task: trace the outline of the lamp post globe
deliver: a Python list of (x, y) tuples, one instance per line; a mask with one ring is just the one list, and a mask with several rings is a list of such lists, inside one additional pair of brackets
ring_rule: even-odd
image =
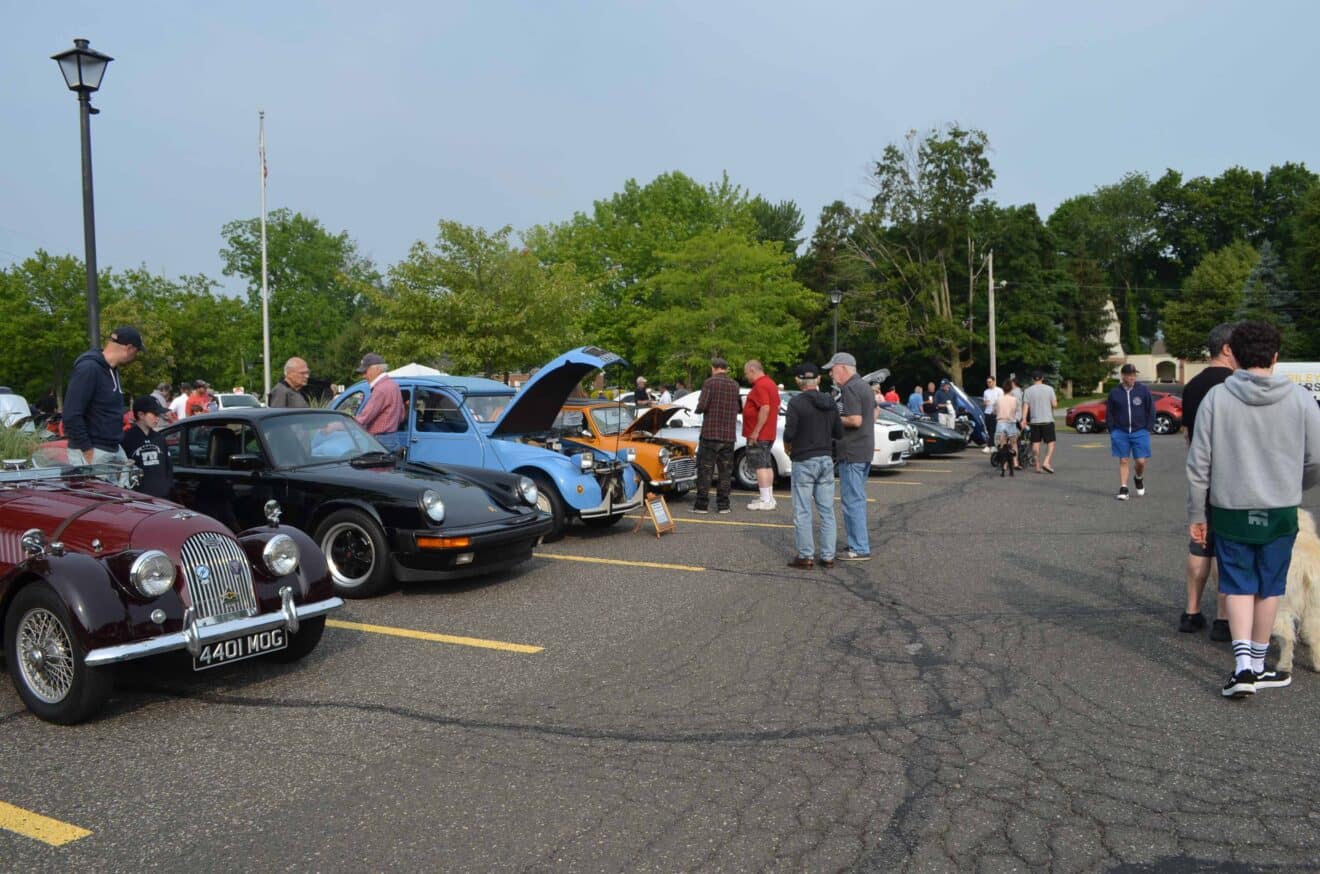
[(90, 116), (99, 112), (90, 105), (90, 95), (98, 90), (111, 57), (91, 49), (88, 40), (79, 38), (74, 40), (74, 47), (52, 56), (59, 66), (67, 87), (78, 95), (80, 110), (82, 176), (89, 343), (91, 349), (99, 348), (99, 291), (96, 259), (92, 168), (90, 129)]
[(837, 355), (838, 347), (838, 311), (843, 295), (842, 290), (834, 289), (829, 292), (829, 297), (833, 310), (833, 346), (832, 353)]

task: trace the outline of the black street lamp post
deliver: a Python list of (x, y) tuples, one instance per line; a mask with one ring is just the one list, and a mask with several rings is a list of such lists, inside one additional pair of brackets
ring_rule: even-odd
[(111, 57), (90, 49), (88, 39), (74, 39), (74, 47), (51, 57), (57, 61), (69, 89), (77, 93), (80, 106), (82, 176), (89, 343), (91, 349), (99, 348), (99, 292), (96, 257), (90, 125), (90, 115), (100, 112), (90, 105), (90, 94), (98, 90)]
[(838, 348), (838, 311), (843, 295), (842, 291), (836, 289), (829, 292), (829, 298), (833, 308), (833, 347), (832, 354), (837, 354)]

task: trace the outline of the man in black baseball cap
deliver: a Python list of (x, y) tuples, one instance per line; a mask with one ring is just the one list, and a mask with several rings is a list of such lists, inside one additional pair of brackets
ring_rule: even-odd
[[(834, 512), (834, 466), (832, 458), (833, 443), (843, 437), (843, 428), (837, 406), (831, 396), (819, 391), (820, 370), (814, 364), (805, 362), (795, 367), (795, 377), (800, 391), (788, 404), (783, 440), (792, 462), (792, 495), (796, 556), (787, 563), (789, 567), (803, 570), (813, 568), (818, 551), (821, 566), (827, 569), (834, 566), (837, 536)], [(819, 515), (820, 536), (818, 544), (813, 537), (812, 504)]]
[(141, 481), (134, 487), (138, 491), (157, 497), (168, 498), (172, 487), (172, 471), (164, 438), (156, 430), (166, 410), (152, 394), (135, 399), (132, 405), (134, 424), (123, 434), (122, 449), (125, 455), (142, 470)]
[(76, 465), (107, 463), (124, 458), (120, 446), (123, 416), (125, 406), (119, 368), (134, 361), (144, 347), (140, 333), (136, 328), (126, 326), (113, 329), (102, 350), (86, 351), (75, 360), (66, 392), (63, 417), (70, 463)]

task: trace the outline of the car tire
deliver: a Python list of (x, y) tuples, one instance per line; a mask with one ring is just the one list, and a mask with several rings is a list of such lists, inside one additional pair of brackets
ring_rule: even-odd
[(1171, 415), (1164, 413), (1160, 413), (1156, 415), (1152, 430), (1155, 434), (1164, 435), (1175, 433), (1178, 429)]
[(564, 503), (557, 489), (546, 476), (538, 474), (531, 477), (536, 484), (538, 492), (537, 505), (538, 509), (549, 514), (552, 518), (552, 530), (542, 539), (546, 542), (558, 541), (564, 537), (567, 521)]
[(758, 487), (755, 468), (751, 466), (746, 451), (742, 450), (735, 455), (733, 466), (733, 480), (742, 489), (756, 491)]
[(364, 598), (376, 596), (384, 591), (390, 580), (389, 554), (383, 533), (378, 525), (364, 512), (354, 509), (343, 509), (330, 514), (318, 525), (314, 539), (325, 555), (332, 583), (336, 594), (348, 598)]
[(268, 660), (278, 663), (290, 663), (300, 660), (309, 654), (317, 647), (325, 629), (326, 621), (326, 616), (318, 616), (300, 620), (298, 632), (290, 635), (286, 648), (267, 655)]
[(1074, 427), (1077, 433), (1087, 434), (1095, 432), (1097, 423), (1096, 418), (1092, 415), (1083, 413), (1076, 416), (1074, 423)]
[(5, 655), (9, 673), (18, 693), (30, 711), (43, 720), (62, 725), (70, 725), (84, 721), (100, 710), (113, 690), (112, 667), (88, 667), (84, 660), (88, 651), (79, 641), (64, 600), (45, 582), (27, 585), (14, 598), (5, 617)]

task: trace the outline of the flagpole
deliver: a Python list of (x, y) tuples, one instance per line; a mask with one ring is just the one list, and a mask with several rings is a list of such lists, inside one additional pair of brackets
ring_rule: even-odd
[(271, 389), (270, 346), (269, 297), (267, 273), (266, 195), (266, 153), (264, 129), (264, 111), (259, 111), (259, 146), (261, 170), (261, 219), (260, 223), (261, 241), (261, 288), (263, 343), (263, 369), (264, 377), (262, 398), (268, 401)]

